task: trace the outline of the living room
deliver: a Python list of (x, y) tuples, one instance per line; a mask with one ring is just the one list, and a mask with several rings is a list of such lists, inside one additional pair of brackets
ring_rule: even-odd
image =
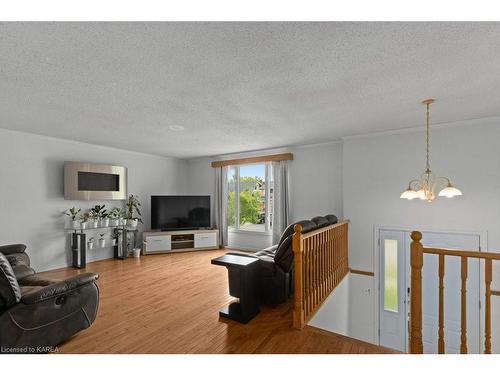
[[(0, 21), (0, 164), (2, 207), (0, 222), (0, 344), (2, 354), (139, 354), (129, 372), (148, 362), (148, 354), (160, 354), (158, 364), (168, 363), (170, 354), (188, 354), (178, 365), (188, 367), (193, 354), (209, 354), (222, 363), (233, 353), (237, 366), (253, 366), (265, 356), (237, 356), (243, 354), (375, 354), (356, 364), (365, 369), (383, 360), (377, 354), (500, 354), (500, 284), (500, 199), (498, 79), (500, 23), (496, 22), (446, 22), (446, 17), (431, 19), (419, 16), (409, 23), (407, 14), (393, 16), (405, 22), (372, 22), (306, 17), (263, 20), (254, 14), (243, 20), (237, 15), (205, 17), (147, 18), (140, 10), (136, 18), (126, 15), (121, 19), (94, 17), (84, 12), (79, 19), (64, 16), (20, 17)], [(437, 357), (421, 355), (407, 360), (434, 367)], [(304, 372), (315, 356), (302, 356), (296, 367)], [(486, 356), (462, 356), (482, 366)], [(48, 355), (49, 361), (65, 361), (64, 356)], [(327, 361), (343, 360), (344, 356), (329, 356)], [(342, 362), (349, 367), (358, 355)]]

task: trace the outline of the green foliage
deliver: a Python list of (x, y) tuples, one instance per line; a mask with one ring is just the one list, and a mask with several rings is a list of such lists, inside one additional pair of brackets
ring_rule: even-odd
[(75, 221), (79, 212), (82, 210), (74, 207), (73, 207), (65, 211), (65, 215), (69, 216), (73, 221)]
[(140, 202), (137, 197), (131, 194), (128, 198), (125, 203), (126, 219), (136, 219), (140, 222), (142, 223), (141, 215), (142, 216), (140, 209), (141, 205)]
[(259, 192), (254, 192), (247, 190), (240, 192), (240, 224), (251, 223), (258, 223), (259, 219), (259, 215), (261, 210), (260, 196)]
[(108, 217), (113, 220), (122, 217), (123, 213), (121, 208), (115, 207), (110, 210), (108, 214)]
[[(264, 181), (258, 177), (240, 177), (240, 193), (239, 197), (240, 217), (240, 225), (248, 223), (258, 224), (262, 204), (261, 202), (262, 193), (256, 189), (264, 184)], [(228, 194), (227, 218), (228, 226), (233, 227), (235, 226), (236, 214), (235, 195), (235, 191), (230, 191)], [(228, 182), (234, 186), (234, 180)]]
[(105, 205), (96, 205), (89, 211), (92, 213), (92, 217), (97, 220), (104, 219), (108, 216), (107, 211), (105, 208)]
[(90, 218), (90, 214), (88, 213), (84, 213), (80, 215), (79, 214), (79, 218), (82, 223), (87, 222)]

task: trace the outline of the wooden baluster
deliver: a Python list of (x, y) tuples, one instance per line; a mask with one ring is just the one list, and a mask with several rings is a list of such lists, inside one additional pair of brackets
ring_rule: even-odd
[(420, 241), (422, 238), (422, 234), (416, 230), (411, 233), (412, 242), (411, 245), (411, 289), (410, 324), (411, 328), (410, 337), (410, 354), (418, 354), (423, 353), (422, 332), (422, 278), (423, 256), (423, 247)]
[(303, 270), (302, 255), (302, 245), (301, 234), (302, 228), (300, 224), (296, 224), (294, 227), (294, 232), (292, 240), (292, 247), (294, 254), (294, 270), (295, 274), (294, 281), (294, 300), (293, 323), (294, 328), (302, 329), (304, 325), (303, 293), (303, 279), (302, 274)]
[(303, 308), (307, 314), (308, 308), (309, 284), (309, 253), (307, 243), (307, 239), (303, 241), (303, 270), (302, 275), (303, 279), (304, 291), (303, 297), (304, 303)]
[(307, 315), (311, 312), (312, 308), (312, 303), (313, 291), (312, 293), (313, 288), (312, 269), (313, 267), (314, 255), (311, 250), (311, 240), (309, 237), (306, 241), (307, 245), (307, 306), (306, 315)]
[(486, 286), (485, 293), (485, 347), (484, 354), (491, 354), (491, 293), (492, 271), (492, 259), (485, 259), (485, 282)]
[(333, 289), (333, 281), (332, 283), (333, 277), (332, 279), (333, 273), (333, 269), (332, 265), (333, 261), (332, 246), (332, 241), (331, 243), (332, 237), (332, 232), (331, 228), (328, 232), (327, 240), (328, 242), (328, 289), (331, 290)]
[(326, 279), (325, 278), (326, 272), (325, 245), (324, 239), (325, 237), (325, 232), (322, 232), (320, 236), (320, 240), (321, 244), (320, 246), (321, 252), (321, 298), (322, 301), (326, 296), (327, 291), (325, 283)]
[(464, 256), (461, 259), (461, 337), (460, 354), (467, 354), (467, 334), (466, 330), (467, 326), (466, 320), (467, 310), (466, 302), (467, 296), (466, 284), (468, 275), (468, 258)]
[(445, 261), (444, 254), (439, 254), (439, 320), (438, 337), (439, 335), (438, 342), (438, 354), (445, 354), (444, 327), (444, 285), (445, 265)]

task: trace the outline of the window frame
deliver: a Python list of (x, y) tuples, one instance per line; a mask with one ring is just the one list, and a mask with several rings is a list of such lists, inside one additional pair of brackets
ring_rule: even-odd
[[(272, 176), (272, 166), (271, 162), (263, 162), (261, 163), (254, 163), (229, 166), (228, 177), (231, 176), (231, 169), (235, 170), (234, 177), (236, 178), (234, 191), (235, 195), (234, 209), (235, 215), (235, 226), (233, 227), (228, 226), (228, 231), (234, 233), (260, 234), (261, 235), (272, 235), (272, 228), (270, 220), (271, 215), (270, 208), (270, 184)], [(244, 229), (240, 229), (240, 168), (250, 165), (254, 165), (256, 164), (263, 164), (265, 167), (265, 196), (266, 198), (264, 203), (265, 215), (265, 226), (263, 231)], [(229, 183), (229, 177), (226, 183)]]

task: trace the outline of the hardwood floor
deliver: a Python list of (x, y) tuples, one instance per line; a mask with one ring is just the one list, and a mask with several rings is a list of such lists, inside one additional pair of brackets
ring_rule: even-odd
[(303, 331), (293, 329), (291, 323), (291, 302), (274, 308), (263, 307), (259, 315), (246, 325), (219, 318), (218, 310), (233, 299), (228, 293), (227, 269), (209, 264), (211, 259), (224, 254), (222, 250), (210, 251), (146, 256), (121, 260), (111, 259), (88, 264), (86, 270), (66, 269), (51, 271), (43, 274), (59, 278), (90, 271), (99, 273), (100, 305), (98, 315), (92, 327), (78, 334), (60, 346), (59, 353), (391, 353), (387, 349), (307, 326)]

